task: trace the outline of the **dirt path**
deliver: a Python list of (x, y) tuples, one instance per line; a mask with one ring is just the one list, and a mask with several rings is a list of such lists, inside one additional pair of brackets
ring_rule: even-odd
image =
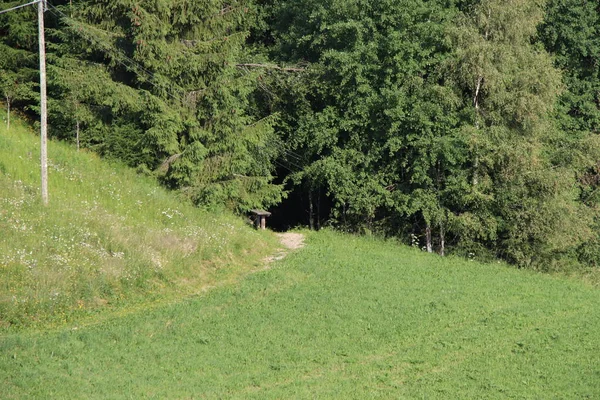
[(305, 238), (303, 234), (299, 233), (293, 233), (278, 233), (277, 235), (279, 238), (282, 245), (286, 248), (290, 250), (295, 250), (303, 247)]
[(275, 254), (264, 259), (265, 269), (269, 269), (272, 262), (283, 259), (289, 252), (302, 248), (304, 246), (304, 242), (305, 236), (299, 233), (293, 233), (289, 232), (287, 233), (278, 233), (277, 236), (282, 244), (283, 248), (279, 249)]

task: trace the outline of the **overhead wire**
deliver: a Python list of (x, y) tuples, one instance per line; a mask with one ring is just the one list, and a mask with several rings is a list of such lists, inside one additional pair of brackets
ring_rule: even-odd
[(303, 157), (297, 153), (291, 150), (286, 148), (282, 145), (279, 149), (294, 159), (298, 162), (300, 162), (300, 163), (304, 161)]
[(274, 163), (279, 166), (289, 171), (289, 172), (294, 173), (301, 172), (298, 170), (294, 170), (287, 166), (276, 160), (274, 160)]
[(286, 147), (284, 143), (278, 142), (274, 142), (275, 146), (280, 150), (287, 153), (297, 160), (298, 162), (302, 162), (304, 161), (304, 157), (300, 154)]
[(110, 55), (113, 60), (126, 68), (135, 72), (141, 72), (149, 78), (146, 82), (160, 91), (164, 91), (166, 95), (174, 100), (179, 102), (183, 101), (183, 95), (187, 92), (183, 88), (173, 82), (168, 77), (170, 88), (174, 87), (181, 92), (181, 96), (177, 96), (167, 89), (155, 83), (158, 80), (155, 74), (148, 70), (144, 66), (121, 51), (113, 47), (110, 47), (104, 43), (94, 38), (92, 34), (86, 36), (87, 25), (69, 16), (68, 16), (52, 4), (48, 2), (48, 11), (58, 18), (65, 20), (66, 24), (78, 29), (74, 29), (74, 32), (91, 43), (97, 46)]
[[(109, 46), (102, 42), (97, 40), (91, 36), (84, 34), (84, 29), (75, 29), (75, 32), (88, 41), (97, 46), (110, 55), (113, 60), (128, 69), (138, 73), (142, 72), (148, 78), (147, 83), (162, 91), (164, 89), (154, 82), (152, 82), (157, 80), (156, 76), (139, 63), (122, 52), (114, 48), (109, 48)], [(83, 24), (70, 17), (67, 16), (54, 6), (50, 4), (49, 11), (58, 18), (66, 19), (66, 23), (74, 27), (75, 23), (79, 23), (79, 28), (82, 28)], [(166, 89), (165, 94), (175, 100), (180, 101), (180, 97), (174, 95)], [(169, 81), (171, 85), (176, 86), (176, 85)]]
[[(66, 19), (68, 24), (69, 21), (80, 24), (79, 28), (84, 28), (86, 24), (82, 22), (77, 20), (70, 16), (68, 16), (55, 6), (48, 2), (46, 3), (49, 7), (49, 11), (57, 17)], [(141, 64), (135, 60), (129, 57), (124, 53), (120, 51), (115, 49), (114, 51), (120, 54), (121, 57), (136, 65), (136, 67), (143, 71), (146, 74), (153, 78), (154, 78), (154, 74), (148, 70)], [(95, 41), (89, 37), (84, 37), (89, 41), (94, 42), (99, 45), (106, 47), (102, 42)], [(78, 32), (82, 34), (83, 30), (80, 30)], [(102, 29), (94, 28), (97, 30), (101, 30)], [(109, 32), (105, 32), (109, 34)]]
[(0, 10), (0, 15), (3, 14), (22, 8), (35, 4), (36, 4), (43, 0), (35, 0), (28, 3), (12, 7), (8, 9), (2, 10)]
[[(83, 23), (64, 13), (58, 8), (47, 1), (48, 11), (60, 20), (61, 18), (68, 25), (74, 28), (73, 32), (77, 34), (109, 55), (116, 62), (128, 69), (145, 74), (148, 79), (146, 82), (162, 92), (165, 89), (154, 82), (158, 80), (155, 74), (141, 64), (113, 46), (108, 45), (96, 39), (85, 23)], [(284, 156), (283, 161), (289, 165), (284, 165), (281, 161), (275, 160), (274, 162), (281, 167), (293, 173), (301, 171), (304, 167), (298, 164), (305, 164), (301, 155), (288, 148), (282, 142), (275, 145)], [(183, 102), (183, 96), (186, 92), (185, 89), (174, 83), (167, 77), (170, 82), (171, 87), (175, 87), (181, 92), (182, 96), (178, 96), (169, 91), (165, 91), (166, 95), (176, 101)], [(34, 4), (42, 0), (36, 0), (23, 6)]]
[(293, 172), (301, 171), (305, 168), (307, 164), (306, 159), (299, 154), (288, 148), (284, 144), (280, 142), (275, 141), (272, 142), (280, 153), (282, 157), (280, 159), (286, 160), (284, 161), (298, 170)]

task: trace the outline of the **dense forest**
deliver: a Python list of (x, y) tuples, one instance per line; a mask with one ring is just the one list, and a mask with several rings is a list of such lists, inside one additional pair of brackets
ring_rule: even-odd
[[(227, 207), (241, 214), (256, 207), (274, 210), (274, 222), (282, 227), (298, 224), (393, 237), (428, 251), (489, 259), (500, 258), (522, 267), (551, 270), (600, 265), (600, 0), (194, 0), (72, 0), (47, 2), (46, 21), (50, 136), (125, 163), (188, 197), (200, 207)], [(6, 124), (14, 109), (36, 121), (38, 111), (37, 17), (35, 5), (0, 15), (0, 88), (7, 111)], [(3, 0), (0, 10), (25, 3)]]

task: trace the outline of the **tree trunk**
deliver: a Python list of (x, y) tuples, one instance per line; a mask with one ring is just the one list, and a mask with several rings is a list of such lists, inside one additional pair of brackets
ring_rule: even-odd
[(442, 257), (445, 256), (445, 234), (444, 227), (443, 223), (440, 223), (440, 254)]
[(318, 195), (317, 202), (317, 221), (316, 219), (317, 225), (317, 230), (320, 230), (321, 226), (320, 221), (320, 213), (321, 195), (321, 191), (320, 187), (319, 187), (317, 195)]
[[(483, 83), (483, 77), (479, 76), (476, 83), (475, 94), (473, 100), (473, 104), (475, 108), (476, 113), (475, 120), (475, 125), (476, 131), (480, 129), (479, 121), (481, 112), (479, 102), (479, 98)], [(473, 175), (472, 182), (473, 186), (477, 186), (479, 178), (478, 176), (479, 162), (479, 157), (477, 153), (478, 149), (476, 147), (475, 152), (473, 166)]]
[(7, 108), (7, 131), (11, 130), (10, 129), (10, 114), (11, 100), (9, 96), (6, 96)]
[(76, 124), (76, 146), (78, 152), (80, 148), (79, 133), (80, 135), (80, 123), (77, 119)]
[(431, 228), (429, 224), (427, 224), (426, 229), (426, 249), (428, 253), (432, 253), (433, 252), (432, 239), (432, 235)]
[(310, 230), (314, 230), (314, 218), (313, 199), (313, 193), (312, 189), (309, 189), (309, 226)]
[(475, 155), (473, 166), (474, 172), (473, 170), (473, 175), (472, 182), (473, 186), (477, 186), (478, 184), (478, 179), (479, 181), (478, 175), (479, 163), (479, 159), (478, 155)]

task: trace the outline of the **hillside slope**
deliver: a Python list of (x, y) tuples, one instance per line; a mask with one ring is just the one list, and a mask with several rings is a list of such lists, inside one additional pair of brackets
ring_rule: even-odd
[(452, 258), (443, 258), (394, 244), (325, 231), (307, 234), (307, 246), (236, 283), (220, 287), (201, 296), (89, 325), (72, 325), (54, 332), (0, 335), (0, 382), (4, 398), (158, 398), (194, 398), (285, 399), (289, 398), (480, 399), (600, 399), (600, 291), (578, 281)]
[(152, 180), (122, 166), (110, 164), (87, 152), (79, 152), (64, 143), (49, 143), (49, 207), (41, 207), (39, 184), (39, 139), (27, 125), (14, 120), (9, 133), (2, 124), (0, 133), (0, 328), (17, 325), (43, 324), (53, 321), (59, 324), (86, 313), (110, 306), (201, 291), (204, 286), (228, 279), (256, 265), (271, 249), (275, 240), (269, 233), (258, 232), (245, 225), (242, 220), (226, 213), (209, 213), (200, 210), (162, 189)]

